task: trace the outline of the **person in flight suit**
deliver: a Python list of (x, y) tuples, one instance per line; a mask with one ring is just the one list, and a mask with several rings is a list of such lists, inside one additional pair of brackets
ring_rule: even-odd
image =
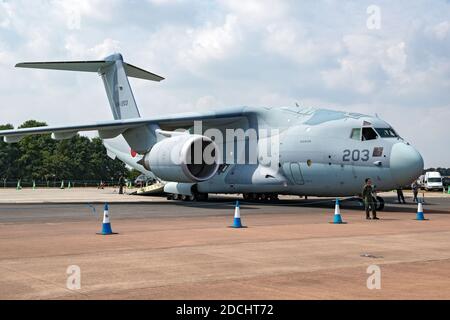
[(403, 191), (401, 187), (397, 189), (397, 193), (398, 201), (401, 205), (401, 203), (406, 204), (406, 203), (403, 192)]
[(418, 195), (420, 187), (419, 183), (416, 181), (418, 180), (414, 181), (411, 187), (412, 187), (414, 197), (413, 201), (417, 203), (418, 201)]
[(365, 179), (365, 185), (362, 192), (362, 196), (365, 204), (366, 218), (367, 219), (371, 219), (370, 216), (370, 210), (372, 210), (372, 219), (376, 220), (380, 219), (376, 217), (376, 206), (373, 193), (374, 193), (374, 189), (372, 185), (372, 182), (370, 178)]
[(123, 190), (125, 185), (125, 180), (122, 174), (119, 179), (119, 194), (122, 194), (120, 195), (124, 194)]

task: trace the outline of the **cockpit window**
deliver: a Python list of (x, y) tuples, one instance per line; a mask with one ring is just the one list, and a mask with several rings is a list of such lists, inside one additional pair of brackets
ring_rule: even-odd
[(351, 139), (357, 140), (360, 141), (361, 139), (361, 128), (356, 128), (352, 130), (351, 135)]
[(397, 138), (398, 136), (396, 132), (391, 128), (377, 128), (375, 129), (382, 138)]
[(370, 127), (364, 127), (362, 130), (362, 141), (374, 140), (378, 138), (378, 136), (374, 129)]

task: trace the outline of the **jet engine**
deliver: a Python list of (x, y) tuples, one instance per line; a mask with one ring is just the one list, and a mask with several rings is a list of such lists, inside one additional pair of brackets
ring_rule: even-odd
[(167, 181), (191, 183), (195, 183), (209, 180), (217, 173), (219, 165), (219, 150), (216, 144), (210, 138), (199, 135), (182, 134), (173, 136), (165, 139), (154, 145), (150, 152), (145, 155), (142, 162), (144, 167), (152, 172), (161, 179)]

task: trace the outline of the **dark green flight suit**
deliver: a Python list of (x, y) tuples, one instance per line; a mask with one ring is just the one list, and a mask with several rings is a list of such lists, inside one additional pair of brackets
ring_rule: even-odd
[(123, 195), (121, 194), (125, 193), (123, 191), (125, 184), (125, 180), (123, 176), (120, 176), (119, 181), (119, 194)]
[(363, 199), (365, 204), (366, 218), (369, 219), (370, 217), (370, 208), (372, 211), (372, 219), (376, 218), (376, 206), (373, 195), (373, 187), (369, 185), (366, 184), (363, 189), (362, 194)]

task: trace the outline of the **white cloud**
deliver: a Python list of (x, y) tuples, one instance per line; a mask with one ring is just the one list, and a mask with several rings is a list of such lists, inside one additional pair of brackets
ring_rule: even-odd
[(286, 2), (275, 0), (247, 0), (243, 1), (237, 0), (221, 0), (219, 2), (225, 10), (239, 17), (242, 22), (250, 29), (257, 29), (269, 23), (281, 20), (286, 17), (288, 10), (288, 6)]
[(267, 26), (266, 31), (267, 31), (264, 44), (265, 49), (271, 53), (277, 53), (284, 57), (293, 61), (298, 64), (305, 65), (313, 63), (316, 63), (334, 53), (339, 52), (340, 47), (333, 41), (321, 42), (320, 39), (314, 39), (308, 36), (307, 31), (302, 28), (302, 26), (292, 22), (273, 23)]
[(450, 34), (450, 23), (449, 21), (445, 21), (435, 25), (428, 29), (428, 31), (431, 31), (436, 38), (436, 39), (441, 41), (449, 38)]
[(209, 23), (205, 27), (198, 29), (188, 29), (185, 35), (189, 38), (190, 46), (185, 52), (180, 53), (181, 63), (187, 65), (191, 65), (195, 66), (199, 63), (207, 62), (210, 60), (222, 60), (235, 53), (236, 48), (240, 40), (240, 36), (238, 22), (238, 17), (231, 15), (227, 15), (224, 24), (219, 26), (215, 26)]
[(402, 76), (404, 71), (405, 71), (407, 59), (407, 55), (405, 49), (405, 42), (401, 42), (390, 46), (385, 50), (385, 54), (384, 58), (381, 62), (383, 69), (393, 78), (397, 79), (402, 83)]
[(360, 94), (371, 94), (376, 88), (376, 84), (372, 76), (376, 71), (372, 62), (368, 60), (362, 60), (362, 61), (350, 58), (346, 58), (339, 60), (339, 69), (323, 71), (322, 73), (325, 85), (329, 88), (334, 89), (344, 89), (348, 91), (354, 91)]
[(184, 1), (185, 0), (146, 0), (150, 3), (154, 5), (172, 5), (180, 3)]
[(0, 28), (9, 28), (11, 23), (12, 11), (11, 13), (11, 8), (10, 3), (2, 1), (4, 2), (0, 2)]
[(104, 22), (113, 20), (114, 15), (114, 11), (117, 7), (120, 2), (119, 0), (52, 0), (52, 9), (56, 10), (58, 14), (62, 14), (63, 19), (67, 21), (73, 19), (73, 16), (79, 14), (81, 17), (93, 19)]
[(102, 42), (97, 44), (92, 47), (88, 48), (82, 41), (79, 41), (77, 37), (72, 35), (72, 36), (67, 37), (65, 47), (68, 53), (68, 56), (75, 59), (80, 59), (84, 60), (89, 59), (102, 59), (111, 54), (121, 51), (121, 47), (119, 41), (108, 38), (104, 39)]
[(181, 26), (164, 26), (156, 32), (152, 33), (146, 42), (143, 52), (148, 63), (153, 64), (161, 64), (174, 72), (187, 71), (193, 74), (200, 75), (205, 75), (205, 67), (213, 63), (219, 63), (238, 54), (242, 39), (238, 18), (233, 15), (226, 15), (222, 21), (208, 21), (198, 26), (187, 27)]

